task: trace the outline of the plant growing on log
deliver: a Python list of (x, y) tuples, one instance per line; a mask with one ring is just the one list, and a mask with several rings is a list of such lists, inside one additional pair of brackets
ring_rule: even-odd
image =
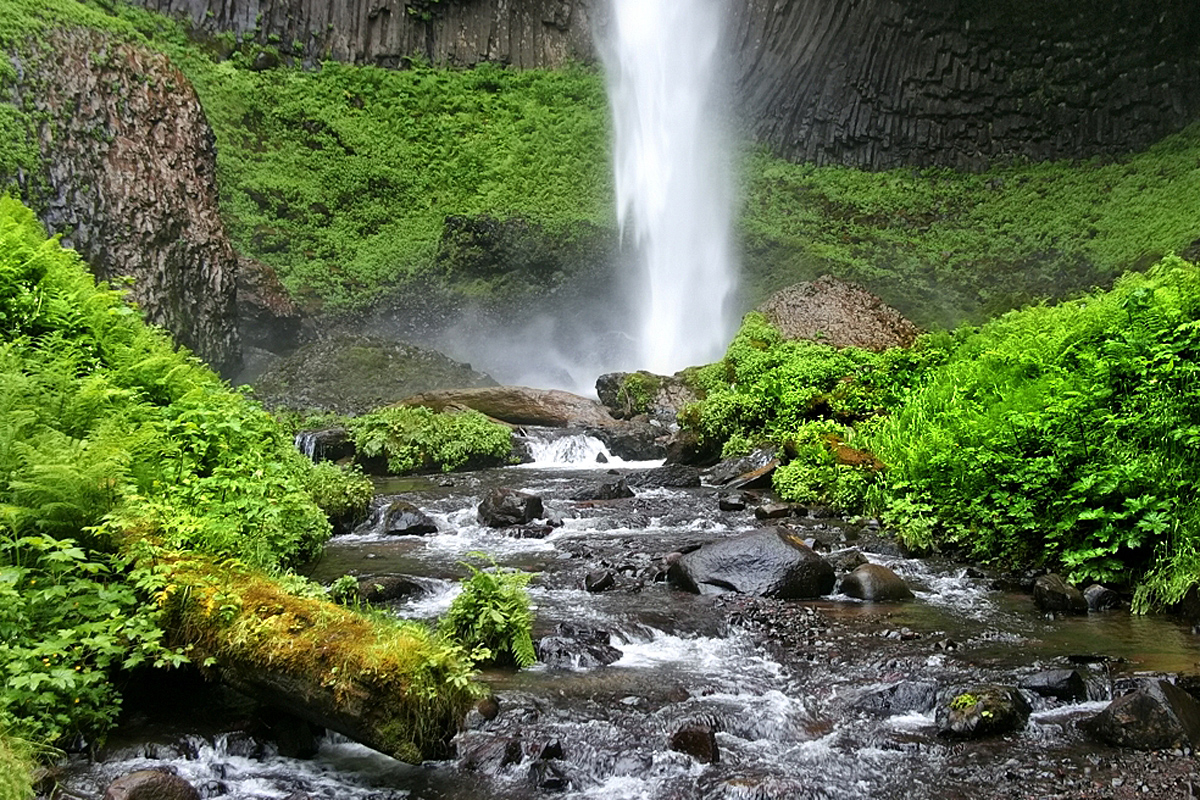
[(437, 470), (447, 472), (469, 465), (497, 465), (505, 462), (511, 450), (512, 442), (510, 430), (475, 411), (456, 413), (437, 413), (425, 408), (396, 406), (382, 409), (354, 419), (348, 424), (359, 454), (368, 457), (385, 456), (390, 473), (399, 474)]
[(440, 628), (445, 635), (461, 645), (472, 661), (479, 664), (526, 667), (537, 661), (532, 639), (533, 615), (526, 587), (532, 576), (527, 573), (502, 568), (483, 553), (475, 553), (477, 559), (491, 563), (490, 567), (479, 568), (469, 562), (461, 562), (471, 572), (441, 623)]

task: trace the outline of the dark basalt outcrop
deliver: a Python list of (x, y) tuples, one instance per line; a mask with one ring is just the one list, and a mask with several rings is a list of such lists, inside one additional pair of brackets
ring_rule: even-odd
[(192, 85), (163, 55), (97, 31), (77, 29), (50, 32), (42, 47), (11, 57), (20, 76), (7, 99), (45, 118), (37, 130), (42, 169), (21, 177), (22, 191), (51, 233), (63, 234), (63, 243), (77, 250), (99, 278), (119, 283), (124, 276), (132, 278), (130, 295), (151, 322), (163, 327), (222, 373), (231, 374), (242, 361), (235, 317), (237, 262), (218, 210), (214, 137)]

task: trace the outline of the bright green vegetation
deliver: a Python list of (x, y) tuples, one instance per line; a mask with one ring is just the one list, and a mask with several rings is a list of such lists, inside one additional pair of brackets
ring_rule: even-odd
[(536, 656), (531, 636), (533, 619), (529, 597), (525, 589), (532, 577), (527, 573), (500, 568), (493, 561), (490, 567), (480, 568), (464, 562), (471, 575), (463, 583), (462, 593), (455, 598), (441, 624), (442, 633), (460, 644), (474, 663), (526, 667), (536, 663)]
[(446, 472), (465, 467), (493, 466), (505, 463), (512, 449), (512, 434), (507, 428), (474, 411), (455, 413), (435, 412), (427, 408), (392, 406), (353, 419), (347, 422), (360, 458), (385, 457), (390, 473), (398, 475), (439, 470)]
[(302, 482), (313, 500), (332, 522), (351, 522), (364, 518), (375, 493), (373, 485), (357, 466), (346, 469), (329, 462), (314, 464)]
[(807, 280), (826, 272), (866, 285), (919, 324), (950, 328), (964, 321), (974, 322), (1038, 299), (1063, 297), (1109, 284), (1128, 268), (1145, 268), (1166, 255), (1177, 254), (1200, 237), (1200, 221), (1192, 211), (1200, 201), (1200, 125), (1195, 125), (1145, 151), (1107, 162), (1019, 164), (972, 175), (944, 169), (900, 169), (876, 174), (843, 168), (788, 164), (760, 153), (751, 159), (745, 174), (745, 201), (742, 220), (752, 298), (797, 280)]
[(35, 766), (29, 745), (23, 741), (10, 738), (0, 732), (0, 800), (31, 800), (34, 796), (32, 775)]
[[(387, 630), (345, 617), (285, 570), (317, 553), (331, 529), (322, 505), (335, 514), (365, 504), (371, 494), (368, 480), (333, 466), (315, 467), (295, 451), (290, 438), (260, 406), (224, 384), (207, 367), (173, 347), (164, 332), (147, 327), (117, 292), (96, 286), (76, 254), (45, 238), (32, 213), (15, 200), (0, 196), (0, 685), (0, 728), (35, 742), (52, 743), (75, 733), (100, 737), (115, 721), (120, 701), (112, 680), (117, 671), (225, 657), (282, 668), (279, 647), (294, 647), (311, 628), (325, 659), (336, 652), (340, 661), (317, 665), (294, 653), (296, 667), (313, 666), (402, 695), (411, 686), (415, 705), (396, 710), (397, 719), (417, 719), (434, 707), (438, 721), (466, 701), (469, 668), (455, 647), (423, 629)], [(395, 733), (398, 754), (431, 753), (421, 741), (420, 727)], [(262, 636), (298, 604), (302, 607), (279, 643)], [(356, 634), (336, 647), (330, 641), (333, 624), (355, 627)]]
[(834, 504), (846, 510), (883, 513), (907, 544), (1015, 565), (1041, 565), (1064, 570), (1074, 580), (1138, 586), (1137, 603), (1143, 609), (1171, 605), (1200, 581), (1200, 509), (1194, 488), (1200, 480), (1200, 289), (1200, 269), (1172, 256), (1144, 274), (1126, 274), (1112, 290), (1054, 306), (1038, 306), (1010, 313), (978, 329), (925, 338), (913, 348), (876, 355), (806, 343), (787, 343), (757, 315), (749, 315), (724, 361), (697, 371), (693, 380), (708, 391), (704, 400), (686, 410), (681, 420), (707, 440), (724, 442), (729, 456), (761, 441), (781, 445), (788, 463), (775, 473), (775, 487), (786, 499)]

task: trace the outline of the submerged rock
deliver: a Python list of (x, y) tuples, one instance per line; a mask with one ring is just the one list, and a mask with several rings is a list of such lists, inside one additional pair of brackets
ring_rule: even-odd
[(505, 736), (479, 732), (467, 732), (456, 737), (455, 742), (459, 764), (464, 769), (494, 775), (509, 765), (519, 763), (523, 756), (521, 742), (519, 736)]
[(675, 731), (670, 737), (669, 746), (671, 750), (684, 753), (690, 756), (700, 763), (706, 764), (719, 763), (720, 755), (715, 733), (712, 727), (706, 724), (693, 722), (686, 724)]
[(1121, 606), (1121, 598), (1116, 592), (1100, 584), (1092, 584), (1082, 591), (1090, 611), (1098, 611), (1116, 609)]
[(542, 497), (506, 488), (495, 488), (487, 495), (478, 507), (477, 512), (480, 523), (493, 528), (527, 524), (541, 517), (544, 512)]
[(940, 735), (958, 738), (984, 738), (1025, 728), (1032, 709), (1018, 689), (1009, 686), (993, 685), (978, 685), (946, 698), (937, 708), (937, 723)]
[(931, 682), (904, 681), (864, 695), (855, 705), (861, 710), (884, 716), (913, 712), (926, 713), (935, 707), (937, 700), (937, 685)]
[(1081, 726), (1095, 739), (1112, 745), (1142, 750), (1162, 749), (1188, 745), (1200, 748), (1200, 704), (1185, 691), (1165, 681), (1154, 679), (1136, 691), (1116, 699), (1106, 709)]
[(858, 566), (841, 580), (841, 592), (847, 596), (874, 602), (907, 600), (913, 598), (913, 594), (904, 581), (889, 568), (876, 564), (866, 563)]
[(1039, 576), (1035, 581), (1033, 588), (1033, 597), (1035, 605), (1040, 609), (1047, 611), (1079, 614), (1088, 612), (1088, 603), (1083, 594), (1059, 575), (1053, 574)]
[(622, 655), (621, 651), (610, 644), (610, 635), (603, 630), (576, 627), (565, 623), (561, 623), (557, 626), (555, 635), (544, 637), (534, 644), (538, 660), (550, 668), (585, 669), (609, 665), (619, 660)]
[(765, 528), (729, 539), (711, 543), (678, 558), (671, 566), (669, 576), (673, 583), (683, 589), (704, 594), (731, 592), (784, 599), (812, 598), (832, 592), (835, 580), (833, 567), (793, 534), (778, 528)]
[(571, 500), (579, 502), (592, 501), (601, 501), (631, 498), (636, 495), (629, 487), (625, 478), (620, 479), (581, 489), (571, 496)]
[(104, 800), (200, 800), (200, 794), (190, 783), (173, 773), (158, 769), (147, 769), (130, 773), (113, 781), (107, 788), (104, 795)]

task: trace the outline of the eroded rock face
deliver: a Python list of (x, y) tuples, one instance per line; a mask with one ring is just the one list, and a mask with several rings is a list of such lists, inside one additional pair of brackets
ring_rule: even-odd
[(123, 276), (132, 277), (131, 298), (142, 308), (148, 320), (169, 330), (178, 341), (227, 375), (240, 365), (241, 354), (235, 316), (237, 262), (218, 210), (215, 139), (192, 85), (164, 56), (134, 44), (121, 43), (99, 31), (74, 29), (52, 31), (41, 49), (15, 58), (21, 78), (13, 91), (14, 104), (45, 114), (49, 122), (39, 127), (39, 146), (44, 167), (41, 175), (25, 177), (23, 191), (51, 233), (62, 233), (64, 245), (77, 249), (99, 278), (116, 282)]
[(837, 347), (855, 347), (880, 352), (892, 347), (909, 347), (919, 333), (919, 329), (897, 311), (860, 286), (826, 275), (815, 281), (793, 285), (774, 294), (757, 309), (788, 338), (817, 341)]
[(835, 579), (832, 566), (818, 555), (794, 534), (778, 528), (765, 528), (732, 538), (711, 543), (681, 557), (670, 569), (669, 578), (678, 587), (704, 594), (731, 592), (784, 599), (813, 598), (832, 592)]

